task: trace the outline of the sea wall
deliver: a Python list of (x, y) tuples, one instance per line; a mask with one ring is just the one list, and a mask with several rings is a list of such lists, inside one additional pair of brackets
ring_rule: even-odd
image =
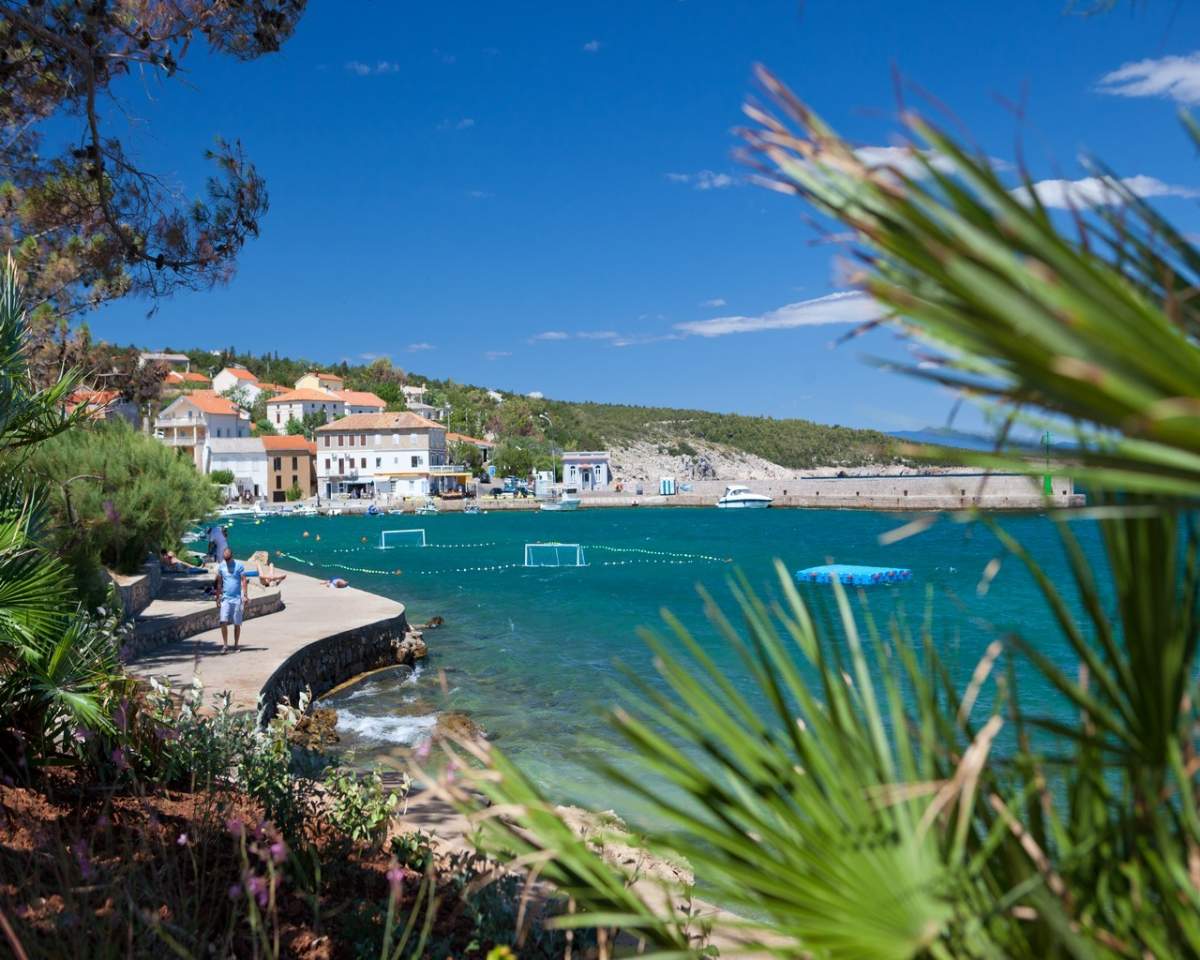
[(401, 663), (412, 665), (426, 655), (426, 646), (419, 632), (410, 630), (403, 608), (397, 616), (324, 637), (294, 652), (277, 667), (261, 687), (259, 721), (263, 726), (275, 715), (278, 704), (285, 700), (294, 705), (298, 703), (302, 692), (307, 690), (314, 700), (340, 684), (376, 668)]
[[(1042, 478), (1011, 474), (984, 474), (976, 472), (880, 476), (820, 477), (741, 481), (733, 479), (690, 481), (691, 491), (660, 497), (656, 483), (642, 482), (643, 493), (638, 495), (630, 484), (622, 491), (582, 492), (582, 508), (649, 506), (697, 507), (714, 505), (729, 484), (740, 483), (774, 498), (773, 507), (890, 510), (950, 510), (974, 508), (997, 510), (1038, 510), (1086, 505), (1086, 498), (1074, 490), (1072, 479), (1052, 476), (1052, 495), (1043, 494)], [(483, 511), (536, 510), (540, 507), (534, 498), (495, 499), (485, 495), (477, 500)], [(440, 512), (462, 511), (465, 500), (438, 501)], [(367, 507), (357, 504), (346, 512), (362, 512)]]

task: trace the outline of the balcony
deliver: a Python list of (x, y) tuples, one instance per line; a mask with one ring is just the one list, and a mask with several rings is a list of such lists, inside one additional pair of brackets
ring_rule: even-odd
[(205, 427), (205, 421), (197, 418), (172, 418), (159, 416), (155, 419), (154, 423), (155, 429), (172, 428), (197, 428), (203, 430)]
[(159, 437), (159, 441), (169, 446), (176, 447), (191, 447), (203, 445), (206, 440), (202, 432), (195, 438), (189, 435), (182, 434), (178, 435)]
[(470, 473), (470, 469), (464, 465), (433, 465), (427, 468), (428, 472), (433, 476), (442, 475), (448, 475)]

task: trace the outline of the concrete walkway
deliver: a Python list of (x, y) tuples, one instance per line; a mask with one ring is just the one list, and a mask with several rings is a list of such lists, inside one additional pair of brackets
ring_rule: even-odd
[[(194, 676), (201, 677), (207, 696), (226, 690), (232, 694), (234, 709), (254, 709), (261, 689), (280, 664), (299, 649), (326, 637), (400, 616), (404, 609), (403, 604), (351, 587), (340, 589), (324, 586), (325, 581), (287, 571), (287, 579), (278, 587), (284, 604), (283, 610), (243, 623), (240, 647), (234, 652), (232, 626), (229, 630), (230, 651), (222, 656), (220, 629), (211, 629), (189, 638), (161, 645), (138, 655), (126, 665), (130, 671), (142, 677), (163, 676), (177, 686), (190, 684)], [(263, 595), (264, 591), (251, 579), (250, 598)], [(183, 613), (192, 605), (184, 601), (179, 612)]]

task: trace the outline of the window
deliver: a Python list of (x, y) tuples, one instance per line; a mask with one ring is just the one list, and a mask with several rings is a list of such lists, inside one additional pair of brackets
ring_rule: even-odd
[(298, 480), (298, 476), (294, 473), (291, 478), (291, 487), (299, 487)]
[(421, 466), (421, 460), (420, 456), (415, 456), (415, 455), (411, 457), (411, 468), (417, 468)]
[(291, 461), (291, 466), (293, 470), (298, 470), (298, 459), (296, 456), (292, 456)]
[(354, 446), (355, 444), (355, 436), (350, 434), (349, 439), (349, 446)]
[(221, 436), (221, 428), (217, 427), (215, 434), (216, 438)]
[(361, 468), (365, 469), (367, 465), (367, 458), (362, 456), (361, 461)]
[(276, 412), (275, 421), (278, 426), (281, 422), (281, 413), (277, 407)]
[(375, 460), (375, 464), (376, 468), (380, 468), (382, 464), (382, 458), (376, 456)]
[(282, 489), (282, 475), (277, 474), (275, 480), (276, 478), (276, 489)]
[(345, 439), (344, 435), (338, 434), (338, 446), (341, 447), (344, 445), (344, 439)]
[(273, 458), (273, 469), (278, 472), (281, 468), (281, 457), (277, 456)]
[(365, 447), (367, 444), (366, 434), (360, 434), (360, 444)]
[(325, 470), (328, 472), (331, 468), (331, 458), (327, 457), (325, 459)]

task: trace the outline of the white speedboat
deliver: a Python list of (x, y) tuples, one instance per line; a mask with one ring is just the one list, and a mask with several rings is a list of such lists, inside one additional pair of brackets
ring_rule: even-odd
[(305, 505), (296, 508), (291, 511), (291, 516), (306, 517), (314, 517), (318, 515), (318, 511), (316, 507), (311, 505)]
[(552, 512), (577, 510), (582, 502), (580, 498), (563, 493), (556, 499), (543, 501), (539, 505), (539, 510)]
[(736, 509), (753, 509), (769, 507), (773, 501), (771, 497), (765, 495), (752, 492), (749, 487), (742, 485), (728, 485), (724, 494), (716, 503), (717, 508)]
[(481, 510), (477, 502), (471, 501), (464, 505), (462, 512), (467, 515), (477, 515), (481, 513)]
[(233, 504), (221, 508), (217, 511), (217, 515), (222, 518), (253, 517), (262, 517), (262, 512), (257, 507), (248, 505), (241, 505)]
[(439, 513), (438, 504), (431, 498), (426, 498), (426, 500), (416, 508), (415, 513), (419, 515), (435, 515)]

